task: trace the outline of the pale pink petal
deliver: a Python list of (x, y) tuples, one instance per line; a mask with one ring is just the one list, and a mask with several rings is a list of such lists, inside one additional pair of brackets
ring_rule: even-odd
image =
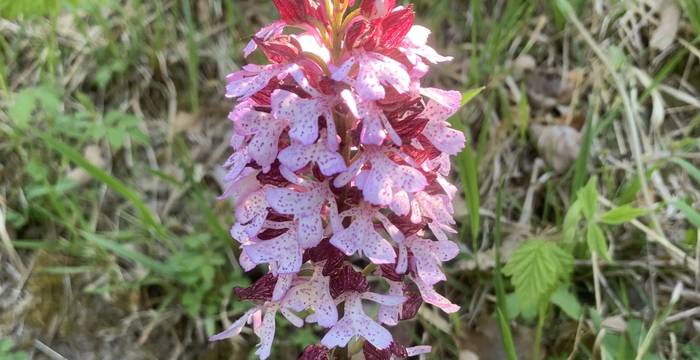
[(277, 278), (277, 281), (274, 288), (272, 297), (272, 301), (278, 301), (282, 299), (290, 288), (294, 279), (296, 275), (292, 273), (293, 274), (284, 274), (280, 273)]
[(266, 198), (269, 206), (279, 213), (284, 214), (302, 216), (308, 216), (315, 215), (320, 216), (320, 210), (325, 200), (325, 196), (319, 189), (313, 188), (306, 191), (297, 191), (285, 188), (269, 188), (266, 192)]
[(376, 232), (372, 222), (372, 218), (375, 211), (371, 209), (361, 212), (347, 228), (335, 233), (329, 242), (349, 256), (359, 251), (369, 258), (374, 264), (385, 264), (394, 263), (396, 256), (394, 249), (389, 242)]
[(263, 112), (253, 111), (248, 111), (246, 114), (242, 115), (240, 120), (237, 124), (241, 130), (253, 136), (247, 148), (250, 157), (263, 167), (263, 172), (267, 172), (277, 156), (279, 139), (286, 126), (285, 122), (275, 118), (269, 114)]
[(358, 106), (357, 101), (351, 90), (347, 89), (345, 89), (341, 91), (341, 97), (349, 109), (352, 115), (356, 118), (360, 118), (359, 110)]
[(324, 100), (320, 99), (304, 99), (293, 93), (285, 90), (275, 90), (272, 94), (271, 98), (273, 115), (279, 119), (289, 120), (290, 126), (289, 134), (291, 138), (306, 145), (311, 145), (317, 141), (319, 129), (318, 122), (318, 118), (326, 112), (327, 108)]
[(264, 66), (250, 64), (245, 66), (241, 70), (232, 74), (227, 77), (226, 96), (230, 98), (237, 98), (241, 100), (247, 99), (267, 86), (268, 83), (274, 78), (282, 78), (299, 66), (292, 64), (276, 64)]
[[(263, 40), (267, 40), (275, 36), (280, 35), (286, 26), (286, 23), (282, 21), (276, 21), (271, 24), (264, 27), (255, 34), (255, 37)], [(257, 43), (253, 40), (251, 40), (244, 49), (244, 57), (248, 57), (253, 52), (257, 49)]]
[[(365, 200), (375, 205), (390, 205), (394, 200), (395, 192), (399, 192), (404, 191), (410, 193), (421, 191), (427, 185), (427, 181), (421, 172), (409, 166), (397, 164), (388, 158), (382, 152), (374, 152), (371, 157), (372, 168), (369, 173), (362, 189)], [(397, 201), (404, 201), (400, 199)]]
[(287, 309), (282, 307), (280, 311), (286, 319), (296, 327), (299, 328), (303, 327), (305, 321)]
[(336, 81), (342, 81), (347, 82), (348, 80), (349, 74), (352, 68), (357, 62), (358, 59), (356, 57), (352, 57), (347, 60), (338, 68), (333, 71), (332, 75), (332, 79)]
[(329, 50), (325, 46), (321, 44), (313, 34), (308, 33), (304, 33), (299, 35), (294, 35), (294, 36), (300, 44), (302, 48), (302, 51), (306, 52), (311, 53), (319, 57), (327, 63), (330, 63), (331, 58)]
[(406, 240), (406, 244), (412, 251), (417, 274), (424, 283), (431, 285), (447, 279), (441, 269), (441, 263), (452, 259), (459, 254), (459, 248), (454, 242), (448, 241), (435, 241), (421, 238), (416, 235)]
[(317, 215), (313, 216), (299, 217), (298, 220), (298, 237), (300, 246), (304, 249), (309, 249), (318, 245), (323, 238), (324, 230), (321, 217)]
[(462, 95), (459, 91), (449, 90), (445, 90), (437, 88), (426, 88), (420, 88), (420, 94), (425, 96), (435, 101), (447, 110), (448, 118), (458, 111), (461, 107)]
[(404, 93), (409, 90), (410, 78), (404, 65), (386, 56), (376, 53), (363, 53), (358, 55), (359, 69), (355, 86), (358, 94), (364, 101), (379, 100), (384, 98), (386, 94), (383, 85), (392, 86), (398, 93)]
[(302, 262), (302, 254), (301, 249), (297, 241), (297, 233), (291, 229), (289, 231), (274, 239), (261, 241), (248, 245), (243, 245), (243, 249), (254, 263), (259, 264), (269, 263), (277, 266), (278, 272), (283, 274), (292, 273), (296, 273), (300, 270)]
[(243, 316), (236, 321), (228, 328), (224, 331), (218, 334), (214, 335), (209, 338), (209, 341), (217, 341), (229, 338), (238, 335), (246, 324), (250, 319), (254, 313), (259, 309), (253, 308), (246, 312)]
[(417, 286), (421, 294), (421, 296), (425, 302), (433, 305), (441, 309), (447, 313), (453, 313), (459, 311), (460, 307), (457, 305), (452, 303), (446, 298), (435, 291), (432, 285), (428, 285), (418, 278), (411, 277), (414, 282)]
[(315, 315), (315, 319), (321, 327), (330, 327), (335, 325), (338, 319), (338, 314), (336, 306), (329, 292), (329, 282), (330, 278), (322, 275), (322, 270), (318, 267), (314, 273), (312, 279), (307, 282), (292, 288), (282, 302), (283, 306), (287, 307), (298, 312), (313, 308)]
[(418, 346), (410, 347), (406, 348), (407, 354), (410, 357), (416, 356), (424, 354), (428, 354), (432, 352), (432, 348), (433, 347), (424, 345), (422, 346)]
[(364, 152), (360, 157), (353, 162), (347, 169), (346, 171), (340, 174), (335, 178), (333, 183), (334, 187), (339, 188), (344, 186), (351, 181), (360, 171), (368, 159)]
[(339, 153), (329, 150), (324, 143), (327, 136), (323, 135), (317, 144), (310, 145), (294, 144), (281, 151), (278, 157), (281, 163), (293, 171), (298, 171), (307, 165), (311, 162), (318, 164), (321, 171), (325, 176), (330, 176), (342, 172), (346, 170), (345, 161)]
[[(439, 150), (451, 155), (456, 155), (465, 147), (465, 137), (463, 133), (450, 127), (446, 120), (454, 114), (458, 109), (458, 107), (442, 105), (435, 100), (430, 100), (421, 116), (425, 117), (429, 120), (422, 133)], [(450, 99), (441, 99), (445, 101)]]
[(427, 45), (428, 38), (431, 32), (430, 30), (422, 26), (414, 25), (408, 32), (404, 41), (399, 48), (407, 57), (411, 63), (416, 64), (420, 61), (419, 56), (433, 63), (437, 63), (451, 61), (453, 57), (447, 57), (439, 55), (433, 48)]
[(385, 294), (379, 294), (371, 292), (366, 292), (361, 294), (362, 299), (370, 300), (379, 304), (389, 306), (397, 306), (402, 304), (408, 299), (402, 295), (404, 294), (392, 295), (394, 294), (383, 295)]
[(362, 121), (361, 141), (363, 144), (378, 145), (382, 144), (387, 135), (386, 131), (384, 129), (383, 124), (386, 120), (385, 115), (374, 102), (365, 102), (360, 105), (359, 110), (359, 114)]
[(345, 316), (322, 338), (321, 343), (325, 346), (330, 348), (337, 347), (344, 347), (355, 336), (361, 337), (368, 341), (379, 350), (388, 348), (393, 340), (391, 334), (384, 328), (365, 314), (362, 308), (361, 298), (358, 293), (347, 297), (345, 304)]
[[(387, 325), (392, 326), (397, 325), (400, 317), (401, 311), (401, 304), (391, 305), (386, 305), (382, 304), (379, 308), (377, 314), (377, 320)], [(399, 297), (403, 297), (403, 282), (388, 281), (389, 285), (389, 290), (388, 294)]]
[(265, 314), (261, 326), (255, 330), (256, 335), (260, 338), (260, 342), (257, 350), (254, 354), (258, 355), (259, 359), (263, 360), (267, 359), (270, 355), (271, 350), (274, 339), (275, 333), (275, 323), (276, 309), (274, 310), (268, 310)]

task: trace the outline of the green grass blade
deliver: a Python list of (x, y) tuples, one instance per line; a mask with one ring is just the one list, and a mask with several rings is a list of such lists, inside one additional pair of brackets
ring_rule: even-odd
[(502, 341), (508, 360), (517, 360), (517, 356), (509, 323), (510, 318), (508, 312), (505, 293), (501, 271), (502, 266), (500, 256), (500, 250), (502, 237), (501, 228), (502, 204), (502, 193), (503, 187), (501, 186), (498, 192), (497, 198), (496, 213), (494, 236), (495, 240), (494, 250), (495, 264), (494, 284), (497, 300), (497, 314)]
[(81, 233), (84, 238), (89, 241), (108, 251), (113, 253), (118, 256), (129, 260), (139, 264), (143, 267), (165, 276), (172, 277), (174, 273), (173, 269), (167, 265), (137, 251), (128, 248), (121, 244), (93, 233), (83, 231)]
[(683, 213), (691, 224), (700, 230), (700, 212), (699, 212), (688, 205), (684, 202), (679, 200), (672, 203), (673, 206)]
[(170, 238), (166, 229), (160, 223), (158, 219), (148, 206), (146, 205), (137, 193), (132, 190), (125, 184), (102, 169), (94, 165), (73, 148), (48, 134), (44, 133), (39, 135), (48, 147), (57, 152), (72, 162), (84, 169), (95, 179), (103, 183), (130, 202), (139, 212), (142, 220), (146, 226), (152, 229), (158, 236), (164, 240), (171, 250), (175, 250), (175, 247)]
[(189, 94), (191, 111), (195, 114), (199, 112), (199, 73), (199, 56), (195, 39), (196, 28), (192, 14), (190, 0), (182, 0), (182, 7), (187, 26), (187, 31), (186, 38), (188, 57), (187, 65), (189, 80)]
[(468, 144), (463, 151), (456, 157), (457, 167), (462, 184), (464, 188), (467, 206), (469, 212), (470, 226), (474, 252), (478, 251), (478, 240), (480, 216), (479, 212), (480, 206), (480, 197), (478, 185), (478, 171), (475, 158), (473, 151)]
[(681, 167), (700, 185), (700, 169), (699, 169), (689, 162), (683, 159), (678, 158), (674, 158), (670, 160), (670, 161), (680, 166)]

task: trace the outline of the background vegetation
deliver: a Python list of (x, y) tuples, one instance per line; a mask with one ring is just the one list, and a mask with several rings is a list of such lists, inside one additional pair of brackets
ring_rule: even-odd
[[(394, 330), (404, 341), (434, 345), (434, 359), (589, 359), (700, 359), (700, 211), (700, 4), (695, 0), (629, 1), (625, 0), (485, 1), (416, 0), (419, 23), (434, 29), (433, 45), (456, 60), (435, 70), (430, 80), (448, 88), (462, 89), (471, 101), (453, 122), (468, 135), (470, 146), (455, 162), (464, 199), (456, 204), (462, 254), (448, 266), (447, 296), (462, 306), (462, 312), (449, 318), (424, 306), (417, 319)], [(237, 0), (0, 0), (0, 359), (50, 358), (55, 359), (248, 359), (256, 338), (249, 332), (229, 342), (210, 344), (205, 339), (247, 308), (230, 294), (233, 286), (245, 286), (262, 274), (241, 272), (227, 229), (233, 223), (231, 204), (215, 200), (221, 189), (221, 164), (228, 153), (230, 101), (223, 98), (224, 76), (244, 64), (240, 50), (259, 26), (277, 17), (269, 1)], [(287, 325), (277, 335), (275, 357), (285, 360), (322, 334), (311, 330), (293, 331)]]

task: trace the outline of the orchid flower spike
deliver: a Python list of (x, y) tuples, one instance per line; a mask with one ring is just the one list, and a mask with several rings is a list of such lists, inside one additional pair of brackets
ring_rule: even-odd
[[(397, 343), (389, 330), (401, 321), (413, 318), (424, 302), (451, 314), (460, 308), (435, 290), (437, 284), (446, 280), (441, 264), (456, 257), (461, 249), (448, 237), (455, 233), (452, 203), (457, 190), (447, 179), (450, 171), (450, 158), (465, 147), (465, 136), (446, 121), (461, 108), (461, 93), (420, 86), (430, 65), (451, 61), (428, 45), (430, 30), (414, 24), (413, 6), (397, 6), (395, 0), (273, 0), (281, 18), (257, 32), (244, 50), (245, 57), (258, 50), (270, 61), (266, 64), (250, 64), (227, 77), (226, 95), (237, 102), (229, 118), (233, 123), (232, 154), (224, 166), (228, 183), (221, 198), (233, 197), (236, 221), (230, 233), (240, 246), (240, 263), (247, 272), (260, 265), (268, 271), (250, 287), (233, 290), (238, 297), (254, 305), (222, 333), (210, 337), (213, 342), (238, 335), (248, 323), (261, 341), (256, 353), (260, 359), (267, 359), (273, 350), (276, 319), (279, 313), (296, 327), (314, 323), (325, 330), (319, 344), (310, 344), (298, 358), (305, 360), (326, 360), (334, 347), (345, 347), (353, 339), (363, 342), (365, 358), (388, 360), (430, 353), (430, 345), (407, 346)], [(364, 304), (379, 307), (375, 318), (364, 311)], [(369, 262), (371, 266), (362, 272), (354, 265)], [(375, 291), (388, 288), (384, 295)]]

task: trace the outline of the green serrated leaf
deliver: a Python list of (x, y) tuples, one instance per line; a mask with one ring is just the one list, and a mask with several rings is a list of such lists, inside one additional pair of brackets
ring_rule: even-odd
[(579, 190), (578, 197), (582, 204), (582, 208), (584, 216), (589, 220), (593, 220), (595, 215), (597, 211), (598, 202), (597, 181), (597, 177), (592, 177), (586, 185), (586, 186)]
[(604, 259), (608, 261), (611, 261), (608, 251), (607, 241), (606, 240), (603, 232), (599, 225), (593, 222), (588, 224), (587, 232), (586, 236), (588, 245), (591, 252), (595, 252)]
[(515, 289), (516, 296), (523, 305), (532, 304), (542, 300), (548, 296), (558, 287), (562, 280), (568, 277), (573, 267), (573, 256), (554, 243), (539, 239), (533, 239), (520, 246), (513, 254), (503, 270), (506, 275), (510, 276)]
[(605, 224), (612, 225), (619, 225), (628, 222), (646, 214), (646, 210), (639, 208), (635, 208), (628, 205), (625, 205), (612, 209), (603, 214), (600, 219), (600, 222)]

